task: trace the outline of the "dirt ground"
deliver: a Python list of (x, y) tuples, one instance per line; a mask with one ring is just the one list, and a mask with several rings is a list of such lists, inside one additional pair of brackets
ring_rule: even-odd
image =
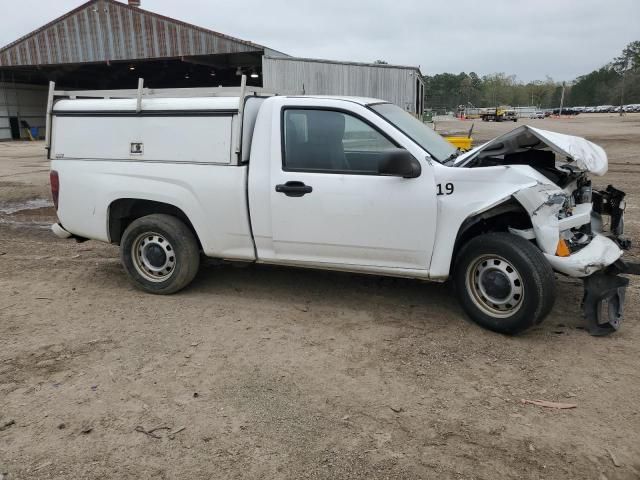
[[(355, 275), (253, 266), (205, 265), (191, 288), (174, 296), (156, 297), (131, 288), (119, 263), (117, 247), (94, 242), (78, 243), (56, 239), (46, 227), (55, 220), (48, 193), (48, 168), (41, 143), (0, 143), (0, 479), (125, 479), (352, 478), (375, 479), (640, 479), (640, 281), (634, 278), (628, 291), (626, 321), (619, 332), (606, 338), (592, 338), (581, 328), (581, 282), (559, 278), (557, 305), (544, 324), (514, 339), (485, 331), (466, 320), (447, 285)], [(530, 120), (541, 128), (586, 136), (606, 148), (610, 158), (610, 174), (595, 181), (601, 186), (611, 183), (628, 192), (627, 232), (640, 241), (640, 116), (581, 115), (573, 120)], [(484, 141), (518, 125), (475, 122), (475, 140)], [(553, 410), (520, 403), (523, 398), (575, 403), (572, 410)], [(469, 121), (437, 124), (440, 130), (468, 130)]]

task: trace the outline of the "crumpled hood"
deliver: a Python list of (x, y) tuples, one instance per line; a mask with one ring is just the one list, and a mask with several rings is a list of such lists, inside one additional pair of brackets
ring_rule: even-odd
[(599, 176), (606, 174), (608, 167), (608, 161), (606, 153), (603, 148), (581, 137), (569, 135), (538, 129), (527, 125), (523, 125), (459, 156), (453, 164), (457, 167), (464, 167), (476, 157), (495, 156), (524, 151), (531, 149), (552, 150), (559, 156), (559, 162), (573, 165), (581, 170), (590, 172)]

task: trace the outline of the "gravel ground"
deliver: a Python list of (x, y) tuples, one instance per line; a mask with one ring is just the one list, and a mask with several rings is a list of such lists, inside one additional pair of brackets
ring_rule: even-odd
[[(625, 324), (619, 332), (607, 338), (593, 338), (583, 330), (580, 313), (581, 282), (559, 278), (557, 304), (545, 323), (515, 338), (489, 333), (466, 320), (447, 285), (357, 275), (255, 266), (205, 265), (191, 288), (168, 298), (147, 295), (131, 288), (119, 263), (117, 247), (94, 242), (78, 243), (56, 239), (46, 228), (55, 218), (48, 197), (48, 168), (41, 143), (0, 143), (0, 479), (288, 478), (445, 479), (640, 479), (640, 348), (639, 281), (633, 278), (628, 294)], [(627, 229), (631, 237), (640, 238), (640, 116), (581, 115), (571, 120), (530, 120), (537, 127), (585, 136), (605, 147), (610, 156), (610, 174), (595, 181), (603, 187), (609, 182), (628, 192)], [(475, 122), (475, 141), (485, 141), (517, 125)], [(520, 399), (537, 399), (577, 404), (573, 410), (554, 410), (523, 404)], [(438, 124), (438, 130), (469, 130), (469, 121)]]

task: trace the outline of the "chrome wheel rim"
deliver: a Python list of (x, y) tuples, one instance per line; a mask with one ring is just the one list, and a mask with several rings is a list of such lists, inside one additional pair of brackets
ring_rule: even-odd
[(521, 308), (524, 297), (524, 286), (520, 274), (512, 264), (502, 257), (495, 255), (485, 255), (475, 259), (469, 266), (466, 273), (466, 286), (472, 300), (479, 309), (488, 315), (499, 318), (505, 318), (514, 314)]
[(145, 279), (152, 282), (161, 282), (165, 281), (173, 275), (176, 265), (176, 258), (174, 248), (166, 238), (157, 233), (148, 232), (138, 236), (132, 244), (131, 255), (135, 269)]

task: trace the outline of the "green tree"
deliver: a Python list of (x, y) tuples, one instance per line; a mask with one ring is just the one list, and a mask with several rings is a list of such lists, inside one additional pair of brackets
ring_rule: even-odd
[(636, 71), (640, 66), (640, 41), (635, 41), (628, 44), (623, 50), (621, 55), (615, 59), (612, 63), (613, 68), (619, 73), (621, 73), (627, 70)]
[[(559, 107), (562, 85), (549, 77), (545, 79), (523, 83), (514, 76), (503, 73), (495, 73), (481, 77), (474, 72), (467, 73), (462, 72), (458, 74), (444, 73), (424, 77), (425, 85), (425, 105), (436, 110), (455, 110), (458, 105), (472, 104), (478, 107), (494, 107), (502, 105), (520, 106), (535, 105), (542, 108)], [(612, 60), (609, 64), (582, 76), (566, 85), (564, 106), (586, 106), (606, 104), (618, 105), (622, 97), (625, 103), (640, 103), (640, 41), (633, 41), (622, 50), (621, 55)]]
[(574, 106), (588, 105), (615, 104), (615, 98), (621, 78), (620, 74), (608, 65), (578, 78), (571, 88), (571, 93), (570, 104)]

